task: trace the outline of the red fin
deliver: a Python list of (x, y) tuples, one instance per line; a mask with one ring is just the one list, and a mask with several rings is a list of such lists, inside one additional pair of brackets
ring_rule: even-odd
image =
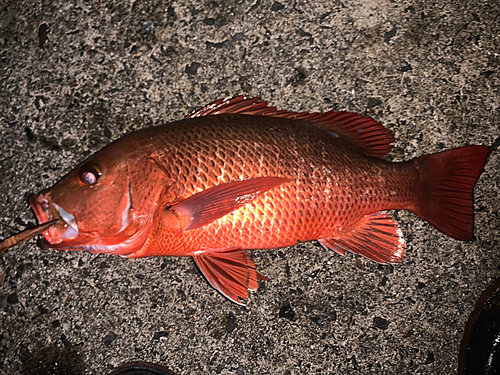
[(259, 286), (257, 280), (260, 279), (268, 279), (261, 275), (256, 271), (254, 262), (244, 250), (237, 249), (220, 252), (207, 250), (196, 252), (193, 257), (197, 265), (210, 284), (217, 290), (231, 301), (243, 306), (243, 303), (238, 299), (247, 299), (249, 290), (252, 291), (257, 290)]
[[(346, 137), (355, 145), (361, 149), (366, 156), (379, 158), (387, 154), (392, 148), (391, 144), (395, 140), (392, 132), (373, 119), (353, 113), (345, 112), (336, 112), (331, 111), (321, 114), (311, 114), (311, 120), (318, 122), (331, 131), (336, 132)], [(313, 118), (314, 115), (318, 118)]]
[(196, 194), (173, 206), (167, 209), (174, 211), (183, 218), (182, 221), (186, 224), (180, 227), (181, 230), (192, 230), (206, 225), (245, 205), (267, 191), (284, 183), (290, 180), (282, 177), (258, 177), (240, 181), (234, 181), (221, 184)]
[(417, 205), (412, 211), (427, 221), (439, 230), (452, 237), (461, 240), (471, 240), (473, 236), (473, 189), (483, 169), (490, 151), (489, 147), (481, 146), (466, 146), (439, 153), (420, 157), (414, 160), (420, 174), (421, 188)]
[(314, 122), (329, 130), (331, 135), (335, 137), (343, 136), (349, 139), (351, 143), (360, 148), (366, 156), (381, 158), (391, 150), (394, 139), (392, 132), (387, 129), (373, 119), (353, 113), (345, 112), (336, 112), (330, 111), (323, 113), (309, 113), (305, 112), (299, 113), (295, 112), (279, 111), (274, 107), (269, 107), (266, 101), (260, 101), (260, 98), (250, 98), (244, 95), (228, 100), (219, 100), (197, 111), (192, 112), (185, 118), (192, 118), (210, 115), (230, 114), (263, 115), (292, 119), (297, 119)]
[(277, 112), (276, 107), (268, 107), (267, 102), (261, 101), (259, 97), (251, 98), (244, 95), (227, 100), (219, 100), (202, 108), (202, 109), (191, 112), (186, 118), (193, 118), (210, 115), (231, 114), (263, 115), (272, 114)]
[(389, 215), (380, 214), (369, 215), (362, 218), (358, 226), (352, 231), (339, 238), (331, 238), (318, 240), (323, 247), (331, 249), (342, 255), (349, 251), (363, 256), (378, 263), (397, 263), (403, 260), (405, 256), (405, 240), (395, 221)]

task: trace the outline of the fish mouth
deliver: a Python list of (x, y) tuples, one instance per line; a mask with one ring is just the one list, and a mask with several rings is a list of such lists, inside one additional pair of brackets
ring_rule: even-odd
[(42, 224), (55, 219), (62, 219), (42, 233), (44, 237), (40, 239), (39, 244), (41, 248), (51, 248), (59, 244), (64, 240), (68, 240), (73, 239), (79, 235), (79, 229), (77, 221), (75, 217), (67, 211), (55, 203), (49, 201), (41, 192), (40, 194), (31, 196), (29, 199), (29, 203), (40, 224)]

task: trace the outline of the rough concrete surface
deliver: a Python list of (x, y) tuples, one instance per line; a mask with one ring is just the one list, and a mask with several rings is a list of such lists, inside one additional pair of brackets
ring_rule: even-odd
[[(296, 111), (348, 110), (371, 116), (396, 133), (395, 147), (387, 159), (397, 161), (468, 144), (492, 145), (500, 135), (500, 10), (496, 0), (402, 0), (282, 1), (253, 0), (229, 1), (44, 0), (3, 2), (0, 9), (0, 237), (6, 237), (36, 223), (26, 197), (50, 186), (91, 153), (132, 130), (172, 121), (217, 99), (247, 93), (264, 98), (279, 108)], [(154, 258), (129, 260), (114, 256), (40, 250), (33, 240), (0, 255), (0, 271), (5, 275), (0, 290), (0, 374), (106, 374), (125, 361), (145, 360), (163, 364), (181, 374), (456, 374), (458, 349), (466, 321), (481, 291), (500, 274), (500, 159), (498, 147), (492, 154), (475, 189), (475, 240), (465, 243), (448, 238), (414, 215), (400, 211), (395, 214), (408, 242), (407, 258), (396, 266), (382, 266), (350, 254), (344, 258), (311, 242), (280, 250), (253, 252), (258, 269), (270, 278), (243, 308), (228, 301), (208, 285), (189, 258)]]

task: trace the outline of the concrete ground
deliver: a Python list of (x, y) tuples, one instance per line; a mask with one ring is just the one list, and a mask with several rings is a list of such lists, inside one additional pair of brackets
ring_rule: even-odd
[[(26, 197), (52, 185), (85, 157), (132, 130), (180, 119), (187, 113), (217, 99), (247, 93), (264, 98), (279, 108), (296, 111), (348, 110), (371, 116), (396, 133), (396, 144), (388, 159), (398, 161), (467, 144), (493, 145), (500, 135), (500, 11), (496, 0), (406, 0), (279, 1), (258, 0), (226, 1), (93, 0), (5, 1), (0, 9), (0, 237), (6, 237), (36, 223)], [(163, 364), (180, 374), (456, 374), (458, 349), (466, 320), (482, 290), (500, 274), (500, 159), (498, 147), (491, 155), (475, 191), (475, 241), (466, 243), (450, 239), (407, 211), (395, 213), (408, 243), (407, 259), (395, 266), (382, 266), (350, 254), (343, 258), (311, 242), (285, 249), (253, 253), (259, 271), (270, 278), (243, 308), (226, 300), (208, 285), (189, 258), (156, 258), (129, 260), (113, 256), (40, 250), (33, 240), (0, 255), (0, 374), (106, 374), (125, 361), (145, 360)]]

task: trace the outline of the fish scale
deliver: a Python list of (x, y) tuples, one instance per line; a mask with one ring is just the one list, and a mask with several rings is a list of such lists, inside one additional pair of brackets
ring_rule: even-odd
[(0, 242), (0, 251), (43, 232), (37, 244), (44, 249), (78, 250), (119, 255), (132, 258), (152, 256), (191, 256), (210, 284), (231, 301), (241, 304), (250, 291), (258, 288), (258, 279), (267, 279), (257, 272), (253, 261), (244, 249), (273, 249), (313, 240), (342, 255), (351, 252), (380, 263), (399, 263), (405, 258), (405, 240), (396, 222), (385, 210), (404, 209), (413, 212), (449, 236), (461, 240), (470, 240), (473, 236), (473, 190), (490, 152), (486, 146), (467, 146), (421, 157), (403, 163), (393, 163), (380, 159), (391, 150), (394, 137), (391, 132), (371, 118), (347, 112), (303, 113), (280, 111), (257, 98), (242, 96), (227, 100), (220, 100), (190, 114), (184, 120), (131, 133), (97, 152), (53, 186), (30, 198), (30, 204), (41, 226)]

